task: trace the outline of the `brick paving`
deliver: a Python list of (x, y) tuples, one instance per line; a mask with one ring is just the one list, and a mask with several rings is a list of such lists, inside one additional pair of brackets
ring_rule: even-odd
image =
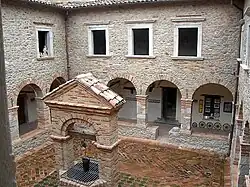
[[(126, 140), (123, 140), (119, 146), (120, 164), (119, 163), (120, 179), (117, 187), (220, 187), (224, 186), (224, 170), (225, 160), (219, 157), (215, 154), (209, 154), (203, 151), (197, 152), (190, 150), (178, 149), (173, 146), (164, 146), (153, 143), (149, 140), (145, 142), (138, 142)], [(58, 186), (58, 181), (55, 173), (34, 186), (36, 187), (47, 187), (51, 186), (54, 187)]]

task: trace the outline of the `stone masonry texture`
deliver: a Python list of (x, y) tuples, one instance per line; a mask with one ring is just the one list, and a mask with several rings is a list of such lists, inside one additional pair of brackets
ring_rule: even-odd
[[(160, 6), (156, 4), (113, 8), (91, 9), (82, 9), (70, 12), (67, 26), (69, 33), (69, 51), (71, 71), (70, 72), (70, 78), (84, 72), (91, 72), (107, 82), (112, 79), (119, 77), (124, 78), (133, 77), (132, 82), (136, 88), (137, 94), (145, 94), (148, 86), (156, 80), (167, 80), (173, 82), (180, 90), (183, 98), (192, 98), (192, 95), (197, 88), (202, 85), (210, 82), (222, 84), (226, 87), (233, 93), (235, 82), (232, 73), (236, 66), (236, 62), (239, 40), (238, 34), (239, 28), (239, 21), (241, 14), (239, 10), (230, 4), (230, 1), (209, 1), (205, 2), (192, 4), (186, 3), (161, 4)], [(203, 61), (172, 60), (174, 41), (174, 24), (171, 20), (172, 17), (180, 16), (197, 15), (204, 17), (206, 19), (202, 23), (202, 51)], [(128, 24), (124, 22), (132, 20), (155, 20), (153, 24), (153, 51), (154, 59), (136, 59), (124, 57), (128, 52)], [(88, 53), (88, 41), (87, 30), (88, 24), (97, 23), (108, 23), (110, 51), (111, 58), (95, 58), (87, 57)]]
[[(7, 90), (9, 105), (11, 107), (16, 105), (18, 95), (22, 88), (29, 83), (38, 85), (42, 91), (43, 95), (49, 91), (50, 86), (55, 78), (60, 76), (66, 78), (66, 63), (65, 40), (65, 34), (64, 13), (47, 7), (33, 6), (21, 3), (9, 1), (2, 1), (3, 11), (2, 10), (3, 17), (3, 28), (4, 38), (5, 58), (6, 68)], [(52, 28), (54, 45), (54, 58), (50, 60), (37, 60), (37, 50), (36, 27), (47, 27)]]

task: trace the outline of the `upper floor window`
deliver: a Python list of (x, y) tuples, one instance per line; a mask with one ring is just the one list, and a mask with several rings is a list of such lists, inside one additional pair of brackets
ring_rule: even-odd
[(130, 26), (129, 24), (128, 35), (128, 55), (131, 56), (153, 56), (153, 37), (152, 24), (131, 24)]
[(107, 26), (103, 26), (102, 25), (98, 26), (91, 26), (88, 28), (89, 50), (89, 55), (109, 55), (109, 46), (108, 31)]
[(52, 29), (50, 28), (37, 28), (37, 57), (39, 58), (48, 57), (52, 57), (53, 55), (53, 36)]
[(246, 48), (246, 52), (245, 63), (248, 67), (250, 65), (250, 61), (249, 63), (250, 59), (250, 25), (248, 25), (247, 30), (247, 37)]
[(184, 24), (176, 25), (174, 39), (174, 56), (179, 57), (201, 57), (201, 49), (202, 33), (201, 28), (202, 30), (201, 24), (186, 24), (188, 23)]

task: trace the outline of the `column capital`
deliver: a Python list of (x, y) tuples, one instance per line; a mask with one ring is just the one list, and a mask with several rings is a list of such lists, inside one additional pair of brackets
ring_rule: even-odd
[(10, 111), (18, 110), (19, 106), (15, 106), (8, 108), (9, 112)]
[(189, 102), (193, 102), (195, 100), (192, 99), (182, 98), (179, 100)]
[(70, 137), (72, 136), (61, 136), (51, 135), (50, 138), (55, 141), (61, 142), (66, 141), (72, 138)]
[(139, 99), (148, 99), (148, 95), (136, 95), (136, 98)]

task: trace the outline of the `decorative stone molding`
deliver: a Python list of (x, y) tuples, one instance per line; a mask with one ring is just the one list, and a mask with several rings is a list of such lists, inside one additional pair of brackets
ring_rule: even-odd
[(116, 141), (113, 145), (109, 146), (103, 145), (96, 142), (94, 142), (94, 146), (95, 144), (97, 148), (102, 149), (111, 150), (115, 148), (117, 145), (118, 147), (118, 145), (120, 141), (119, 139), (118, 141)]
[(72, 137), (68, 136), (61, 136), (51, 135), (50, 138), (55, 141), (66, 141), (70, 139)]
[(125, 20), (124, 23), (127, 24), (134, 24), (147, 23), (154, 23), (158, 20), (156, 19), (151, 19), (149, 20)]
[(187, 17), (177, 17), (171, 18), (171, 21), (174, 22), (201, 22), (206, 20), (206, 18), (204, 17), (197, 17), (195, 16), (191, 17), (185, 16)]

